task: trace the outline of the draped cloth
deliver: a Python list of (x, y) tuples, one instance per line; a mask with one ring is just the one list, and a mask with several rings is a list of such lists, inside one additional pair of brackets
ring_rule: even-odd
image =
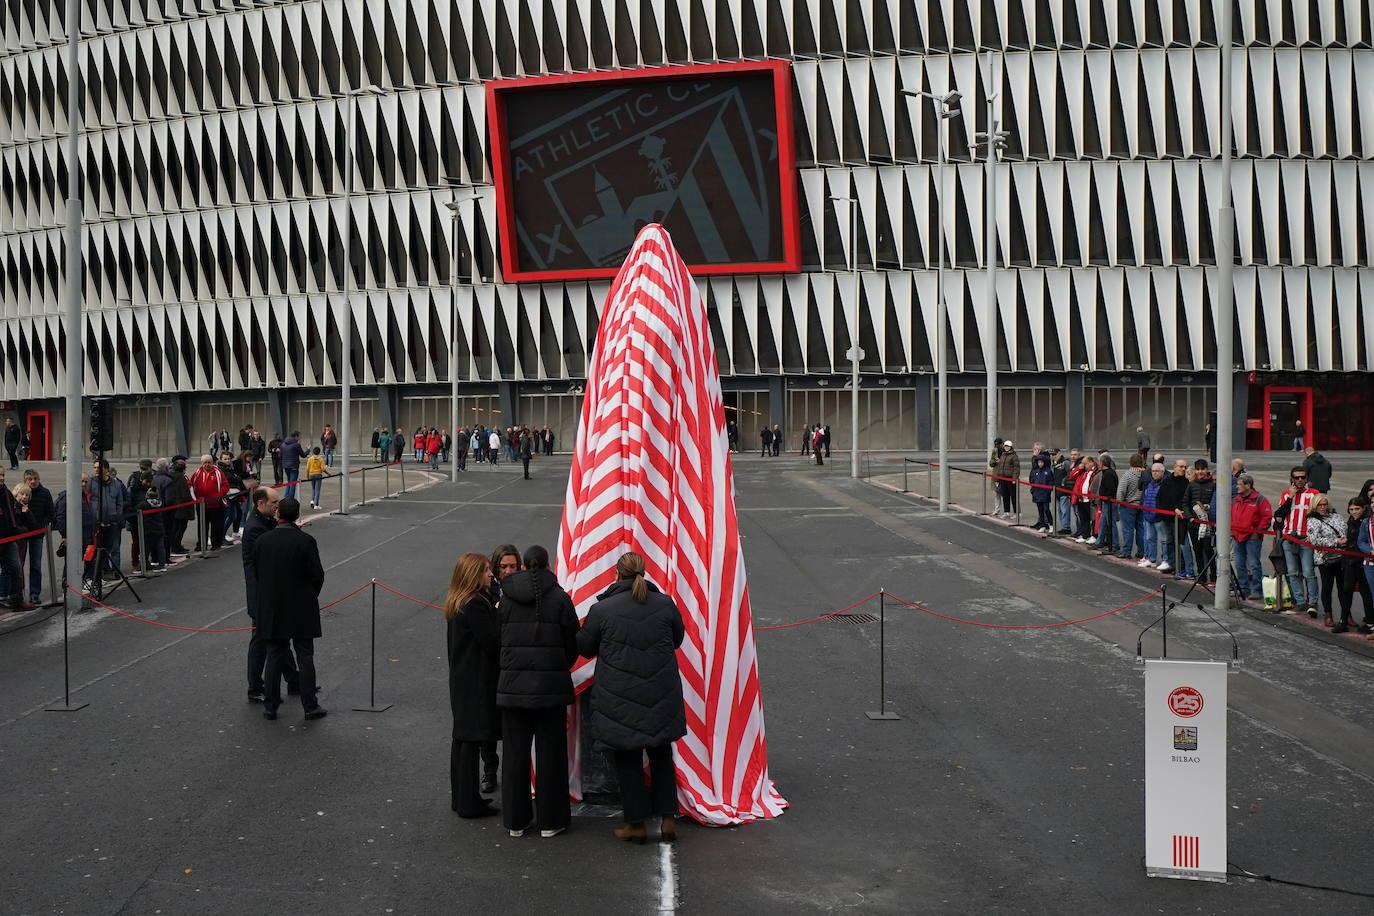
[[(587, 381), (557, 549), (557, 571), (581, 618), (615, 577), (615, 563), (629, 549), (645, 556), (647, 577), (675, 600), (682, 613), (686, 636), (678, 654), (686, 707), (687, 735), (674, 744), (680, 809), (704, 825), (729, 825), (780, 815), (787, 805), (775, 788), (768, 771), (763, 711), (745, 567), (741, 550), (720, 382), (706, 308), (697, 288), (663, 227), (649, 224), (639, 234), (607, 297)], [(569, 729), (571, 791), (580, 798), (579, 719), (574, 706)], [(577, 692), (586, 691), (595, 675), (595, 660), (580, 659), (572, 674)]]

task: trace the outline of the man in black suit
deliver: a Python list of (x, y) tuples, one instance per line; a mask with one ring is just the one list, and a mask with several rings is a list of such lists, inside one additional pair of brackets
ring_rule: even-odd
[(299, 675), (300, 695), (306, 719), (322, 719), (327, 713), (318, 703), (312, 641), (322, 635), (318, 597), (325, 579), (316, 540), (295, 525), (300, 513), (300, 502), (293, 497), (279, 500), (277, 508), (278, 525), (258, 537), (253, 549), (258, 590), (256, 622), (260, 636), (267, 644), (264, 717), (275, 721), (281, 702), (281, 680), (293, 648)]
[[(247, 614), (257, 622), (258, 592), (254, 547), (260, 536), (276, 527), (277, 491), (268, 487), (257, 487), (252, 494), (253, 507), (243, 527), (242, 556), (246, 589)], [(251, 635), (248, 653), (248, 698), (250, 702), (265, 702), (264, 676), (268, 647), (259, 629), (255, 628)], [(299, 694), (299, 680), (294, 660), (289, 652), (285, 658), (283, 674), (287, 682), (289, 694)]]
[(18, 454), (22, 443), (23, 434), (21, 429), (12, 417), (6, 417), (5, 426), (4, 444), (10, 460), (10, 469), (19, 469), (19, 458)]

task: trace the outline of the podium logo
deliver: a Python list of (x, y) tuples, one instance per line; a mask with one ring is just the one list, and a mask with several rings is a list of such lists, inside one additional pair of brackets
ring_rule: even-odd
[(1172, 839), (1173, 857), (1173, 866), (1177, 868), (1187, 868), (1196, 869), (1200, 867), (1200, 840), (1199, 836), (1173, 835)]
[(1179, 726), (1173, 726), (1173, 746), (1175, 751), (1196, 751), (1198, 747), (1198, 731), (1197, 727)]
[(1204, 704), (1203, 696), (1199, 691), (1189, 686), (1182, 686), (1173, 690), (1168, 697), (1168, 704), (1171, 711), (1177, 716), (1184, 718), (1193, 718), (1202, 711)]

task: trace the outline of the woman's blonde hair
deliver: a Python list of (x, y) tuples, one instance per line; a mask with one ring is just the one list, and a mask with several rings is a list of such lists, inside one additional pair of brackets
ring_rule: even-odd
[(460, 612), (463, 605), (483, 591), (485, 576), (490, 570), (489, 559), (481, 554), (469, 552), (459, 557), (453, 570), (444, 606), (444, 616), (451, 621)]
[(12, 494), (16, 499), (22, 496), (32, 498), (32, 491), (30, 487), (27, 483), (20, 482), (12, 487)]
[(645, 562), (642, 556), (636, 552), (630, 551), (621, 556), (616, 565), (616, 571), (619, 579), (632, 579), (631, 598), (638, 603), (643, 604), (647, 602), (648, 592), (648, 586), (645, 577)]

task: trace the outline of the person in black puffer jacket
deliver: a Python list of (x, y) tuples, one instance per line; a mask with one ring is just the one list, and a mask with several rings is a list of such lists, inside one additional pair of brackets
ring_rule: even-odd
[[(570, 823), (566, 737), (567, 707), (574, 701), (570, 667), (578, 656), (577, 641), (578, 622), (571, 600), (549, 568), (547, 549), (536, 545), (527, 549), (523, 558), (524, 570), (504, 579), (498, 613), (500, 625), (500, 670), (496, 701), (502, 712), (501, 732), (504, 745), (501, 780), (503, 821), (512, 836), (522, 836), (533, 819), (544, 838), (564, 832)], [(528, 789), (532, 740), (536, 767), (536, 805), (532, 812)]]
[[(676, 839), (675, 820), (678, 808), (672, 743), (686, 734), (682, 686), (675, 652), (685, 638), (681, 616), (673, 600), (646, 580), (644, 558), (631, 551), (620, 558), (616, 567), (618, 581), (599, 596), (576, 640), (582, 656), (600, 659), (591, 694), (591, 726), (598, 746), (605, 750), (618, 776), (626, 824), (614, 832), (619, 839), (641, 843), (647, 838), (644, 822), (652, 813), (661, 816), (661, 836), (666, 842)], [(645, 786), (643, 774), (645, 753), (649, 762), (651, 790)]]

